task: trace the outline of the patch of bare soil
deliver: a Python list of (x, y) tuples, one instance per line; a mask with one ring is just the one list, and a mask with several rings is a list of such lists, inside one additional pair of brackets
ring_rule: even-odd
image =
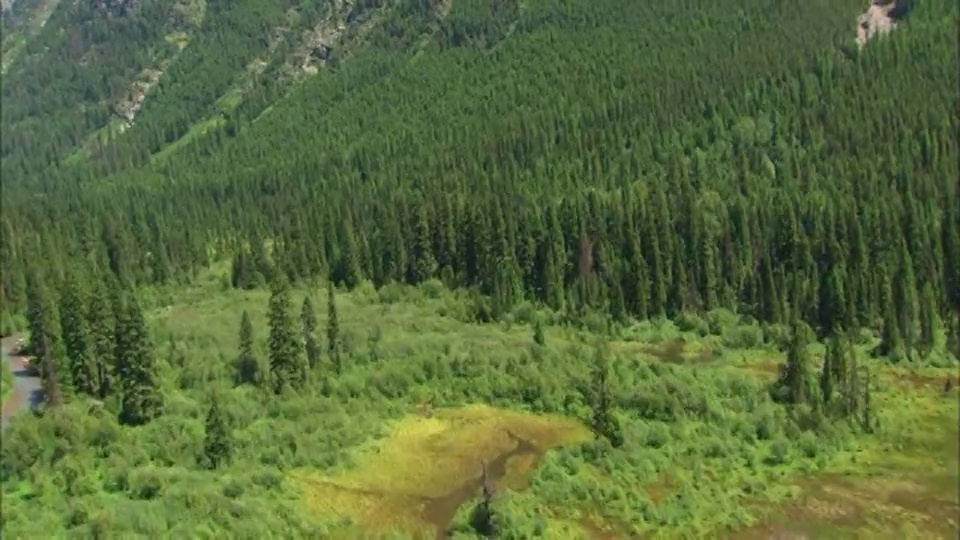
[[(956, 524), (954, 517), (958, 509), (956, 501), (944, 500), (919, 483), (908, 480), (895, 481), (866, 478), (828, 477), (800, 483), (805, 493), (801, 497), (758, 526), (731, 534), (730, 539), (766, 539), (773, 538), (792, 539), (834, 537), (851, 534), (875, 538), (869, 533), (876, 530), (878, 526), (892, 532), (907, 524), (927, 538), (955, 538)], [(889, 538), (898, 537), (899, 533), (891, 532)]]
[(921, 390), (930, 390), (947, 394), (954, 389), (960, 386), (960, 378), (954, 377), (948, 374), (938, 375), (928, 375), (913, 373), (905, 373), (892, 376), (893, 382), (898, 386), (902, 388), (909, 388)]
[(896, 28), (898, 16), (902, 10), (901, 0), (872, 0), (871, 4), (865, 12), (858, 18), (857, 35), (857, 43), (862, 47), (870, 39), (876, 36), (886, 34)]
[(643, 353), (653, 356), (662, 361), (677, 364), (704, 364), (715, 360), (715, 355), (713, 349), (707, 348), (692, 352), (686, 350), (686, 341), (682, 338), (662, 342), (655, 346), (647, 346), (642, 349)]

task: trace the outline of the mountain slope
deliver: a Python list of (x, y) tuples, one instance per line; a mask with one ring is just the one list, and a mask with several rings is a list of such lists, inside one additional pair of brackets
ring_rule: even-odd
[[(127, 129), (88, 157), (76, 157), (90, 130), (109, 126), (107, 96), (120, 95), (125, 83), (84, 96), (82, 83), (71, 88), (89, 107), (66, 107), (75, 98), (33, 100), (59, 72), (42, 70), (46, 63), (25, 55), (3, 81), (13, 113), (4, 116), (4, 200), (11, 261), (28, 251), (83, 254), (139, 283), (189, 275), (196, 266), (264, 241), (274, 246), (275, 262), (293, 279), (332, 271), (337, 280), (413, 281), (437, 276), (452, 284), (476, 287), (506, 306), (525, 296), (561, 305), (594, 304), (643, 315), (729, 305), (777, 321), (794, 311), (811, 322), (822, 318), (819, 305), (835, 293), (831, 272), (844, 284), (844, 295), (862, 303), (847, 323), (874, 325), (898, 269), (910, 260), (917, 294), (929, 283), (941, 317), (953, 301), (956, 205), (955, 95), (952, 6), (943, 1), (928, 2), (912, 11), (896, 33), (859, 51), (855, 41), (860, 2), (743, 0), (731, 6), (694, 8), (679, 2), (633, 5), (614, 2), (501, 1), (328, 3), (313, 11), (249, 1), (208, 4), (193, 38), (166, 66)], [(161, 43), (178, 25), (159, 6), (151, 36)], [(135, 65), (157, 65), (162, 55), (145, 44), (129, 51)], [(595, 263), (591, 284), (581, 286), (585, 245)], [(23, 265), (10, 262), (6, 288), (14, 290)], [(82, 58), (84, 49), (52, 49), (46, 55)], [(129, 81), (137, 71), (118, 62), (118, 81)], [(637, 296), (637, 271), (653, 290)], [(150, 4), (142, 3), (130, 16), (146, 18)], [(28, 239), (33, 228), (44, 231), (40, 245)], [(305, 52), (323, 69), (304, 69)], [(929, 250), (947, 257), (921, 262)], [(848, 242), (866, 247), (850, 256)], [(23, 294), (7, 293), (17, 307)]]
[(189, 1), (17, 0), (5, 24), (0, 180), (0, 335), (29, 330), (28, 349), (43, 372), (45, 408), (12, 421), (0, 449), (4, 536), (326, 538), (450, 533), (461, 539), (495, 528), (503, 538), (867, 536), (935, 537), (956, 529), (956, 368), (960, 353), (960, 222), (957, 7), (946, 0), (897, 1), (897, 29), (859, 45), (857, 24), (866, 0), (659, 0), (521, 0)]

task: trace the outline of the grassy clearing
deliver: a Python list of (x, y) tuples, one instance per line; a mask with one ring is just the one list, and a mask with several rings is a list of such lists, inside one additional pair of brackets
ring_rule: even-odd
[(124, 121), (113, 116), (106, 125), (98, 129), (89, 135), (80, 147), (65, 158), (65, 163), (70, 164), (76, 164), (90, 157), (96, 146), (102, 146), (107, 144), (113, 139), (117, 138), (124, 132), (125, 128)]
[(151, 163), (158, 164), (166, 160), (172, 153), (188, 144), (195, 139), (220, 126), (226, 121), (220, 117), (213, 117), (193, 124), (185, 134), (175, 141), (167, 145), (161, 150), (151, 156)]
[(900, 369), (891, 368), (884, 371), (877, 395), (882, 430), (875, 437), (862, 439), (854, 450), (840, 455), (821, 474), (798, 479), (797, 484), (800, 489), (799, 497), (784, 507), (756, 509), (765, 518), (761, 525), (737, 534), (736, 538), (766, 538), (775, 533), (803, 534), (815, 537), (846, 538), (956, 538), (960, 505), (956, 486), (960, 483), (957, 420), (960, 416), (957, 389), (944, 393), (944, 382), (953, 375), (949, 370), (937, 370), (939, 374), (926, 373), (937, 382), (917, 389)]
[[(574, 466), (570, 463), (590, 461), (589, 450), (575, 447), (548, 454), (534, 473), (532, 490), (503, 502), (514, 515), (546, 515), (553, 533), (570, 538), (638, 534), (656, 522), (662, 530), (701, 534), (752, 534), (788, 519), (812, 532), (876, 531), (885, 526), (879, 515), (888, 510), (884, 492), (868, 486), (897, 486), (897, 478), (930, 468), (930, 464), (905, 449), (925, 447), (915, 439), (895, 440), (907, 431), (954, 433), (943, 419), (956, 417), (956, 405), (940, 397), (947, 370), (932, 368), (910, 370), (874, 363), (880, 375), (876, 395), (883, 429), (872, 438), (821, 441), (785, 427), (775, 410), (763, 407), (750, 414), (738, 413), (751, 398), (730, 396), (729, 388), (744, 396), (762, 394), (762, 386), (775, 378), (784, 355), (758, 338), (741, 337), (755, 330), (730, 321), (640, 323), (616, 331), (609, 348), (619, 357), (626, 387), (652, 395), (673, 387), (674, 399), (656, 405), (660, 412), (624, 415), (624, 420), (641, 446), (614, 464)], [(582, 356), (583, 331), (549, 324), (546, 328), (547, 351), (535, 352), (529, 320), (550, 315), (519, 308), (507, 323), (480, 325), (464, 323), (463, 300), (444, 290), (364, 287), (338, 297), (345, 343), (354, 357), (383, 360), (389, 367), (432, 357), (486, 363), (490, 358), (540, 354), (542, 372), (570, 370), (550, 363), (551, 356)], [(216, 297), (200, 290), (220, 286), (213, 275), (199, 290), (179, 293), (170, 306), (156, 312), (159, 334), (185, 340), (190, 349), (236, 347), (235, 321), (207, 314), (248, 310), (256, 328), (266, 328), (266, 291), (224, 291)], [(353, 471), (354, 481), (300, 471), (300, 479), (328, 478), (328, 484), (307, 490), (319, 513), (328, 516), (332, 508), (345, 508), (355, 523), (370, 523), (375, 530), (403, 520), (392, 516), (378, 523), (362, 509), (376, 508), (391, 496), (368, 489), (375, 481), (362, 478), (362, 471), (378, 470), (376, 463), (365, 461)], [(819, 513), (817, 501), (841, 491), (840, 477), (849, 489), (861, 489), (865, 505), (877, 505), (867, 521), (854, 523)], [(395, 509), (387, 514), (409, 516), (408, 528), (423, 526), (423, 515), (408, 510), (436, 494), (432, 480), (418, 487), (403, 484), (392, 490)], [(957, 508), (956, 498), (940, 490), (941, 505), (915, 512), (903, 525), (936, 535), (937, 508)], [(412, 403), (456, 403), (455, 389), (411, 383), (409, 398)], [(673, 422), (648, 416), (705, 405), (719, 412), (712, 420), (680, 412)], [(404, 459), (418, 459), (416, 449), (412, 458), (390, 453), (379, 466), (385, 470)], [(388, 388), (391, 373), (372, 373), (365, 381)], [(939, 448), (942, 472), (945, 463), (956, 469), (956, 455)], [(318, 287), (311, 292), (315, 305), (324, 306), (324, 291)], [(583, 503), (584, 497), (612, 501), (613, 505)], [(749, 431), (773, 427), (774, 432), (759, 438)], [(508, 400), (488, 399), (500, 406), (516, 406)], [(736, 347), (739, 341), (756, 344), (752, 347)], [(810, 353), (820, 355), (823, 347), (813, 346)], [(320, 325), (325, 324), (325, 314), (319, 310)], [(371, 460), (377, 454), (367, 453), (361, 460)], [(412, 497), (399, 503), (399, 493)], [(633, 374), (647, 372), (638, 382)], [(356, 488), (348, 493), (336, 486)], [(576, 417), (576, 407), (565, 412)], [(203, 317), (203, 328), (194, 323)]]
[(293, 478), (303, 487), (311, 511), (335, 520), (346, 516), (365, 533), (401, 532), (431, 536), (439, 526), (443, 527), (453, 515), (443, 516), (442, 506), (455, 510), (464, 501), (457, 499), (474, 495), (467, 485), (479, 476), (479, 460), (494, 462), (518, 446), (516, 437), (530, 444), (531, 449), (505, 460), (504, 477), (496, 479), (501, 486), (517, 489), (523, 488), (539, 458), (549, 449), (560, 444), (583, 442), (592, 436), (580, 423), (560, 417), (538, 416), (480, 406), (470, 406), (425, 413), (429, 416), (409, 416), (393, 424), (387, 437), (358, 450), (355, 467), (331, 476), (323, 476), (307, 471), (296, 471)]

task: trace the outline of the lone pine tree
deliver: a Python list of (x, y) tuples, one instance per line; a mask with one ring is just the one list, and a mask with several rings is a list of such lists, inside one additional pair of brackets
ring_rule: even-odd
[(332, 281), (328, 285), (328, 314), (327, 329), (328, 351), (334, 370), (337, 375), (341, 374), (343, 368), (341, 355), (339, 331), (339, 323), (335, 298), (335, 291)]
[(307, 364), (311, 370), (318, 365), (320, 360), (321, 349), (316, 337), (317, 324), (316, 313), (311, 299), (308, 294), (304, 299), (301, 309), (301, 323), (303, 339), (307, 360)]
[(274, 392), (280, 394), (286, 386), (294, 388), (298, 387), (304, 382), (301, 377), (302, 350), (300, 342), (297, 338), (290, 312), (289, 287), (282, 278), (278, 278), (269, 302), (268, 313), (270, 330), (268, 342), (270, 369)]
[(138, 425), (146, 423), (162, 414), (164, 404), (158, 383), (154, 356), (141, 309), (132, 293), (127, 292), (121, 302), (119, 316), (116, 323), (115, 352), (120, 390), (121, 408), (119, 418), (121, 423), (129, 425)]
[(218, 399), (214, 398), (208, 412), (205, 424), (204, 451), (204, 461), (207, 468), (215, 469), (229, 461), (232, 455), (232, 445), (226, 421), (220, 409)]
[(592, 380), (593, 408), (592, 427), (595, 433), (607, 439), (614, 448), (621, 447), (624, 441), (621, 427), (618, 420), (612, 413), (612, 405), (609, 386), (610, 370), (609, 360), (604, 347), (598, 347), (593, 368)]
[(240, 353), (237, 359), (235, 382), (239, 385), (247, 384), (252, 386), (258, 382), (260, 375), (260, 366), (253, 349), (253, 329), (248, 313), (245, 309), (242, 314), (239, 333), (240, 347)]
[(791, 335), (788, 347), (786, 363), (783, 365), (777, 385), (777, 392), (780, 397), (790, 403), (795, 404), (805, 403), (809, 397), (810, 391), (808, 387), (808, 360), (807, 356), (808, 334), (806, 325), (795, 321), (791, 328)]

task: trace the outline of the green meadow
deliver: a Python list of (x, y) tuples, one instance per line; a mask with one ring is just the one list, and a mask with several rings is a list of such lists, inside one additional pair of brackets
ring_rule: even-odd
[[(250, 314), (261, 373), (267, 373), (268, 292), (230, 290), (220, 269), (186, 289), (148, 291), (142, 298), (161, 370), (167, 413), (145, 426), (121, 430), (114, 419), (117, 403), (76, 401), (35, 421), (15, 422), (6, 436), (2, 457), (7, 477), (4, 530), (26, 539), (47, 530), (60, 534), (90, 534), (107, 527), (148, 535), (179, 534), (210, 538), (225, 530), (239, 538), (318, 535), (334, 538), (433, 538), (445, 530), (461, 538), (475, 537), (471, 526), (485, 464), (500, 525), (513, 538), (622, 538), (638, 536), (764, 538), (776, 533), (820, 537), (950, 538), (957, 529), (957, 397), (952, 368), (894, 366), (868, 357), (869, 335), (856, 349), (861, 362), (876, 374), (871, 389), (878, 429), (867, 435), (841, 420), (814, 421), (773, 401), (767, 390), (785, 359), (777, 344), (777, 331), (720, 311), (705, 316), (618, 325), (587, 317), (580, 325), (562, 324), (552, 313), (524, 303), (499, 323), (471, 323), (471, 299), (431, 281), (419, 288), (388, 286), (378, 291), (367, 285), (336, 296), (344, 361), (343, 374), (333, 378), (326, 354), (303, 390), (278, 397), (257, 387), (233, 385), (241, 313)], [(617, 448), (590, 433), (589, 368), (597, 353), (611, 357), (611, 396), (626, 442)], [(206, 409), (215, 395), (228, 421), (233, 458), (215, 473), (201, 467)], [(319, 328), (326, 324), (324, 283), (291, 294), (295, 307), (308, 293), (317, 307)], [(60, 435), (55, 449), (30, 444), (53, 432)], [(824, 348), (815, 344), (808, 351), (815, 372)]]

